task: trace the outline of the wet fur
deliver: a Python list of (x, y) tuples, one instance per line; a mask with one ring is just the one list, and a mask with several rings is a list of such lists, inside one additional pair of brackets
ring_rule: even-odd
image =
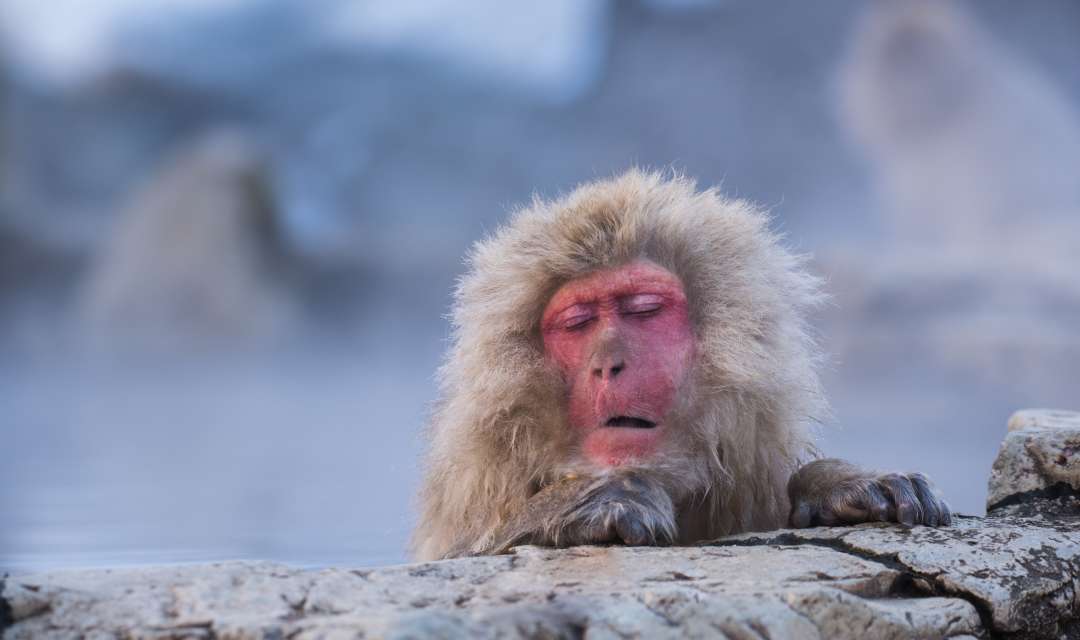
[(615, 178), (587, 183), (553, 202), (535, 198), (494, 235), (476, 244), (467, 259), (469, 269), (457, 287), (452, 317), (453, 341), (439, 374), (440, 397), (429, 428), (430, 446), (420, 498), (420, 518), (411, 544), (418, 560), (496, 552), (508, 527), (525, 512), (525, 502), (571, 472), (589, 473), (575, 454), (564, 415), (566, 386), (544, 357), (538, 322), (546, 302), (561, 284), (597, 269), (620, 265), (644, 256), (680, 276), (686, 290), (697, 346), (692, 383), (680, 397), (677, 422), (659, 463), (640, 468), (652, 487), (662, 487), (673, 502), (680, 544), (740, 531), (776, 529), (787, 521), (789, 506), (786, 485), (792, 472), (815, 453), (807, 427), (827, 411), (816, 376), (817, 350), (804, 322), (805, 311), (820, 301), (819, 282), (802, 268), (802, 260), (781, 246), (764, 213), (744, 201), (726, 199), (713, 189), (699, 191), (688, 178), (633, 169)]

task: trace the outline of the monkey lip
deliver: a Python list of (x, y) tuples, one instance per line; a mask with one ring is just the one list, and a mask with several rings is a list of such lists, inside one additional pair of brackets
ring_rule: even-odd
[(645, 418), (630, 416), (623, 416), (622, 415), (612, 417), (605, 422), (603, 426), (610, 427), (633, 428), (638, 429), (652, 429), (658, 425), (654, 422)]
[(629, 418), (625, 416), (617, 416), (606, 423), (589, 431), (583, 440), (583, 450), (586, 457), (594, 463), (602, 467), (618, 466), (651, 457), (658, 449), (662, 438), (663, 426), (643, 418)]

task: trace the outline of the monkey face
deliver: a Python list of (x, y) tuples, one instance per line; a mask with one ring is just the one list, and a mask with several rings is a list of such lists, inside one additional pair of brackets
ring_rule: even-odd
[(564, 284), (550, 299), (540, 320), (545, 352), (561, 372), (567, 385), (569, 426), (588, 461), (601, 466), (615, 466), (647, 458), (655, 454), (673, 427), (669, 419), (679, 391), (688, 377), (695, 348), (685, 292), (678, 276), (648, 260), (640, 259), (625, 265), (594, 272)]

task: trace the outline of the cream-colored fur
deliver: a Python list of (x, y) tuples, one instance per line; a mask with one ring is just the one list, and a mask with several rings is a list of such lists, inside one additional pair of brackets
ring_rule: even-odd
[(820, 300), (819, 284), (768, 228), (768, 217), (746, 202), (726, 199), (713, 189), (698, 192), (690, 179), (633, 169), (617, 177), (585, 184), (555, 202), (535, 199), (494, 235), (477, 243), (468, 258), (469, 271), (459, 283), (452, 318), (454, 340), (439, 374), (440, 399), (430, 426), (430, 448), (412, 549), (420, 560), (488, 552), (496, 527), (522, 508), (537, 486), (573, 464), (564, 414), (565, 389), (544, 357), (538, 326), (542, 309), (560, 284), (597, 269), (646, 257), (681, 277), (690, 303), (697, 348), (693, 420), (683, 426), (683, 448), (660, 464), (668, 483), (678, 484), (680, 542), (782, 526), (788, 516), (787, 480), (801, 462), (815, 454), (808, 427), (827, 411), (816, 376), (817, 350), (804, 322), (805, 311)]

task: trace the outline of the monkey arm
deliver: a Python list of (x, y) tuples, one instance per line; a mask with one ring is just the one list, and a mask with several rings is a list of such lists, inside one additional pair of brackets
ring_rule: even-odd
[(674, 541), (676, 534), (674, 506), (666, 491), (646, 474), (635, 471), (619, 471), (602, 476), (569, 476), (546, 487), (528, 501), (524, 510), (513, 516), (495, 532), (490, 553), (503, 553), (513, 546), (523, 544), (564, 547), (588, 544), (621, 543), (632, 545), (667, 545)]
[(788, 492), (792, 509), (790, 517), (791, 526), (798, 528), (820, 525), (828, 526), (878, 521), (897, 522), (908, 525), (948, 526), (951, 522), (951, 510), (924, 475), (919, 473), (901, 474), (896, 473), (880, 474), (865, 470), (838, 459), (821, 459), (803, 466), (789, 479)]

